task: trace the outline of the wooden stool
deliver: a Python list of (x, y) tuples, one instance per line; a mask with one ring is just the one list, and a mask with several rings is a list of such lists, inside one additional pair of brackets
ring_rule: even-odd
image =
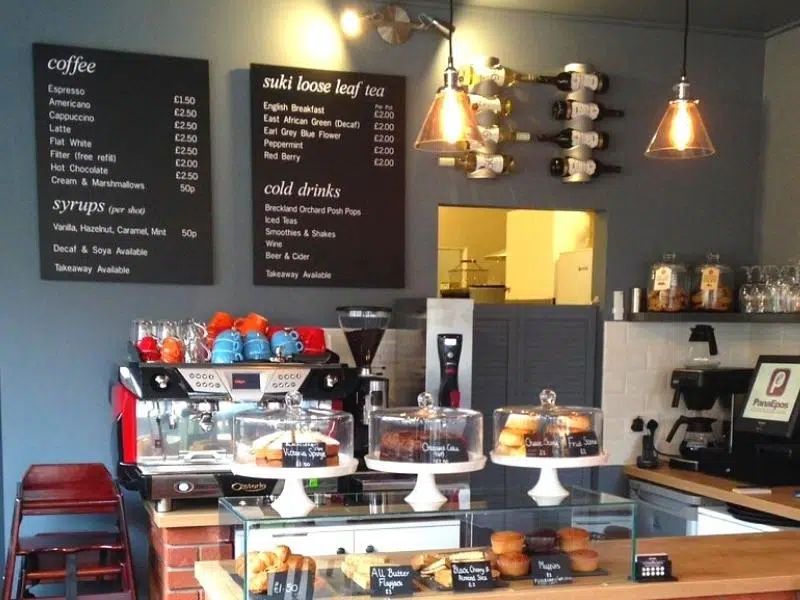
[[(131, 554), (122, 496), (104, 464), (63, 464), (59, 465), (33, 465), (25, 473), (16, 496), (4, 579), (2, 600), (24, 599), (28, 587), (34, 585), (60, 583), (65, 587), (64, 596), (51, 596), (47, 598), (70, 600), (85, 599), (136, 600)], [(19, 537), (22, 517), (63, 515), (90, 515), (113, 514), (117, 521), (117, 530), (109, 532), (85, 532), (45, 533), (23, 538)], [(121, 591), (113, 593), (91, 594), (78, 594), (78, 581), (113, 581)], [(55, 556), (63, 558), (63, 565), (45, 566), (45, 558)], [(91, 559), (97, 554), (97, 562)]]

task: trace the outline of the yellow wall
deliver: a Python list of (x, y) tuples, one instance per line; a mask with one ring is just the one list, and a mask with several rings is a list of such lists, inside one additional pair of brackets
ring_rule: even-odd
[(553, 244), (553, 259), (557, 260), (561, 253), (584, 249), (593, 247), (593, 214), (579, 211), (555, 211), (553, 225), (554, 229)]
[[(467, 258), (476, 259), (481, 267), (488, 269), (488, 283), (499, 284), (504, 283), (505, 269), (503, 261), (485, 260), (484, 256), (502, 251), (506, 246), (506, 209), (451, 207), (440, 206), (438, 212), (438, 248), (467, 248)], [(439, 282), (448, 281), (447, 273), (439, 269)]]
[(507, 237), (506, 284), (510, 288), (507, 294), (507, 300), (526, 300), (554, 298), (553, 226), (554, 218), (554, 211), (514, 210), (507, 214)]

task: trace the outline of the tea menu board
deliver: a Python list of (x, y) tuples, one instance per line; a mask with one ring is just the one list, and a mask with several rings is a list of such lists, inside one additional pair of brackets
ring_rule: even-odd
[(250, 66), (254, 243), (254, 284), (261, 285), (396, 288), (405, 286), (405, 78), (396, 76), (306, 69), (255, 64)]
[(41, 278), (55, 280), (154, 283), (211, 284), (213, 272), (210, 162), (209, 99), (209, 61), (42, 44), (33, 44)]

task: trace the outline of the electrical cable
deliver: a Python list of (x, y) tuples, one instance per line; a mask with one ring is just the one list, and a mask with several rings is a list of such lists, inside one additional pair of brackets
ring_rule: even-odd
[(690, 0), (685, 0), (685, 13), (684, 26), (683, 49), (682, 75), (682, 79), (686, 79), (687, 75), (687, 51), (688, 43), (689, 21), (689, 4)]

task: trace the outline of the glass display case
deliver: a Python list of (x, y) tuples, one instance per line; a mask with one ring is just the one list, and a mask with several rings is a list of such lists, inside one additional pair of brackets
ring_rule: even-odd
[[(635, 504), (630, 500), (574, 487), (559, 505), (540, 506), (524, 492), (485, 493), (462, 489), (436, 510), (417, 511), (402, 499), (403, 493), (316, 494), (314, 509), (303, 518), (283, 518), (271, 507), (271, 498), (224, 498), (220, 500), (221, 522), (235, 524), (234, 560), (198, 562), (194, 573), (209, 597), (242, 600), (334, 598), (368, 596), (394, 577), (406, 581), (416, 597), (448, 592), (462, 583), (461, 569), (485, 573), (486, 591), (529, 597), (535, 585), (560, 584), (572, 587), (627, 583), (631, 575), (636, 545), (634, 529)], [(556, 581), (547, 578), (555, 572), (560, 575)], [(556, 563), (560, 569), (547, 569)]]

